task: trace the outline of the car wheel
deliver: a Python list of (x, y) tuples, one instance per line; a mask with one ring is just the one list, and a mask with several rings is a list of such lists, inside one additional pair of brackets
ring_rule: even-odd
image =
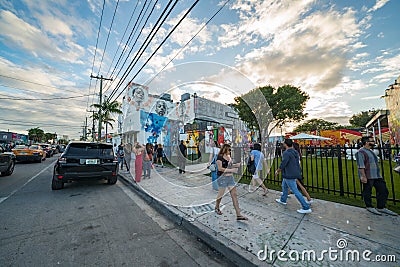
[(108, 178), (108, 184), (112, 185), (116, 183), (117, 181), (117, 176), (112, 176)]
[(14, 170), (15, 165), (15, 161), (13, 160), (12, 160), (9, 167), (8, 168), (6, 172), (4, 172), (4, 176), (8, 176), (12, 174)]
[(59, 190), (64, 188), (64, 184), (63, 182), (56, 179), (54, 175), (53, 174), (52, 185), (52, 190)]

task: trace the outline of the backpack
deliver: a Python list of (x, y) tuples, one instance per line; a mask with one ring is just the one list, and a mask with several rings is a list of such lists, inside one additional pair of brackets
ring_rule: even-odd
[(247, 159), (247, 169), (250, 174), (254, 175), (255, 171), (256, 173), (256, 168), (254, 160), (251, 160), (251, 154)]

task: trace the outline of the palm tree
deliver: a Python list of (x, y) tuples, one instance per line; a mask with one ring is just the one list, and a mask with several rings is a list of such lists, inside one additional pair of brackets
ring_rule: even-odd
[[(98, 104), (93, 104), (92, 106), (98, 109), (101, 108), (101, 119), (103, 123), (104, 123), (106, 127), (106, 131), (105, 135), (107, 141), (108, 130), (108, 126), (110, 126), (113, 130), (113, 125), (112, 123), (116, 121), (110, 117), (113, 114), (122, 114), (122, 111), (120, 110), (121, 104), (115, 100), (111, 102), (106, 98), (105, 99), (101, 106)], [(99, 118), (99, 113), (95, 113), (90, 117), (96, 120), (100, 119)], [(99, 139), (100, 141), (101, 139), (101, 129), (98, 129)]]
[(44, 135), (45, 135), (43, 130), (38, 127), (34, 128), (32, 128), (28, 130), (28, 132), (29, 140), (33, 140), (35, 142), (39, 142), (43, 139)]

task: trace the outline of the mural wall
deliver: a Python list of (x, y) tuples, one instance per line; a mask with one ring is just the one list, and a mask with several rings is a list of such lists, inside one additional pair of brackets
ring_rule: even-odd
[(180, 139), (175, 134), (183, 131), (184, 124), (193, 122), (194, 116), (194, 111), (193, 98), (180, 103), (175, 103), (165, 100), (153, 95), (149, 94), (149, 88), (140, 84), (130, 83), (123, 103), (122, 133), (137, 132), (137, 141), (144, 144), (157, 142), (166, 145), (170, 144), (172, 139), (172, 144), (174, 139)]

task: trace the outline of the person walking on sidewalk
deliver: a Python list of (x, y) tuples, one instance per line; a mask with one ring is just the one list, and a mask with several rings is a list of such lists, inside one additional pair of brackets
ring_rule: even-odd
[(143, 154), (145, 149), (144, 146), (140, 145), (139, 141), (138, 143), (137, 141), (133, 149), (133, 151), (135, 155), (135, 182), (140, 182), (143, 170)]
[(242, 215), (241, 215), (238, 201), (237, 192), (233, 175), (233, 173), (237, 173), (240, 163), (233, 164), (231, 156), (231, 146), (228, 144), (224, 144), (220, 150), (218, 154), (216, 162), (217, 162), (218, 176), (217, 183), (218, 181), (218, 191), (215, 208), (215, 212), (219, 215), (223, 215), (220, 209), (220, 204), (223, 196), (227, 187), (229, 190), (236, 213), (236, 220), (248, 220), (248, 218)]
[(128, 143), (123, 147), (124, 155), (124, 163), (126, 167), (128, 173), (130, 170), (130, 165), (131, 157), (132, 145), (129, 143)]
[(276, 202), (285, 205), (288, 197), (288, 189), (290, 189), (296, 197), (300, 203), (303, 208), (296, 211), (303, 214), (312, 212), (309, 205), (305, 200), (303, 196), (300, 192), (297, 187), (296, 180), (301, 178), (301, 171), (299, 161), (299, 154), (293, 147), (293, 140), (289, 139), (285, 139), (283, 143), (285, 150), (282, 155), (282, 160), (279, 167), (275, 172), (275, 176), (278, 176), (279, 172), (282, 172), (282, 194), (280, 199), (276, 199)]
[(209, 167), (212, 165), (210, 164), (214, 164), (216, 167), (214, 171), (211, 170), (212, 186), (213, 189), (217, 191), (218, 191), (217, 174), (217, 170), (218, 170), (216, 162), (220, 148), (218, 142), (214, 140), (211, 144), (212, 148), (212, 153), (210, 153), (209, 161), (208, 166)]
[[(363, 136), (361, 140), (362, 146), (356, 153), (355, 157), (357, 162), (358, 170), (359, 177), (363, 186), (363, 190), (362, 194), (367, 210), (377, 215), (381, 215), (383, 213), (395, 216), (398, 214), (386, 208), (386, 203), (389, 193), (384, 180), (380, 173), (377, 156), (372, 150), (375, 146), (375, 142), (373, 136)], [(371, 193), (372, 195), (372, 187), (375, 187), (376, 193), (377, 205), (377, 209), (374, 208), (372, 204)]]
[(118, 146), (117, 151), (118, 163), (118, 167), (120, 164), (120, 169), (123, 170), (124, 160), (124, 145), (122, 143)]
[(263, 170), (263, 166), (265, 167), (266, 171), (268, 171), (268, 167), (265, 158), (264, 154), (261, 151), (261, 144), (257, 143), (255, 143), (253, 147), (253, 149), (250, 154), (251, 160), (255, 162), (254, 163), (256, 168), (251, 181), (251, 186), (254, 187), (257, 185), (257, 187), (261, 186), (262, 187), (264, 191), (263, 196), (266, 196), (268, 189), (267, 188), (260, 177), (261, 171)]
[(163, 153), (163, 148), (162, 144), (159, 144), (156, 151), (156, 162), (157, 166), (160, 160), (161, 163), (161, 166), (164, 167), (163, 162), (163, 157), (164, 151)]
[(153, 160), (153, 148), (151, 144), (149, 143), (147, 143), (145, 147), (145, 150), (143, 156), (143, 162), (144, 178), (150, 178), (151, 173), (151, 169)]
[(179, 173), (185, 173), (185, 169), (187, 153), (187, 150), (183, 140), (181, 140), (179, 145), (178, 156), (178, 163)]

